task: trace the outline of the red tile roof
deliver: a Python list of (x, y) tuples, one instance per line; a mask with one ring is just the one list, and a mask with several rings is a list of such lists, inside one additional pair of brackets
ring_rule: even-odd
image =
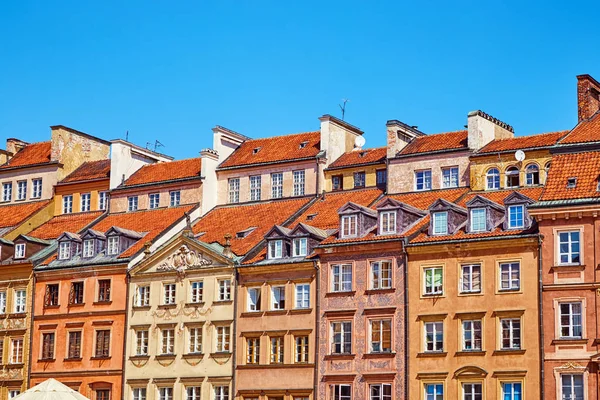
[(149, 184), (189, 178), (199, 177), (201, 172), (201, 158), (193, 158), (189, 159), (151, 164), (143, 166), (127, 179), (122, 187), (126, 187), (136, 185)]
[(225, 160), (220, 164), (219, 168), (228, 168), (254, 165), (259, 164), (291, 161), (294, 160), (316, 157), (320, 150), (320, 131), (318, 131), (266, 138), (249, 140), (244, 142)]
[[(275, 225), (282, 225), (291, 217), (309, 203), (312, 198), (276, 200), (254, 204), (216, 207), (198, 221), (193, 228), (194, 234), (205, 233), (197, 239), (208, 244), (215, 243), (225, 244), (224, 235), (228, 233), (232, 235), (231, 244), (231, 249), (236, 255), (241, 256), (245, 254), (263, 240), (266, 233)], [(236, 233), (253, 227), (256, 228), (243, 238), (236, 237)]]
[(476, 191), (470, 192), (459, 201), (458, 200), (457, 204), (462, 207), (466, 207), (466, 204), (476, 196), (478, 195), (487, 199), (500, 205), (504, 205), (504, 200), (515, 191), (530, 198), (535, 201), (539, 200), (542, 194), (543, 188), (541, 187), (534, 187), (532, 188), (508, 189), (503, 190), (485, 191)]
[(29, 236), (46, 240), (55, 239), (65, 232), (77, 233), (102, 215), (103, 215), (104, 211), (95, 211), (93, 212), (89, 212), (59, 215), (54, 217), (27, 234)]
[(459, 150), (461, 149), (468, 150), (468, 145), (467, 141), (468, 133), (467, 129), (459, 131), (435, 134), (428, 135), (416, 138), (405, 147), (397, 154), (400, 156), (411, 155), (442, 151)]
[(50, 203), (50, 200), (45, 200), (43, 201), (29, 202), (25, 203), (0, 206), (0, 229), (12, 228), (20, 224)]
[(589, 119), (581, 121), (576, 127), (572, 129), (570, 133), (559, 142), (559, 145), (572, 144), (591, 142), (596, 142), (600, 141), (600, 113), (597, 113)]
[(19, 167), (47, 163), (51, 161), (51, 142), (40, 142), (27, 145), (20, 150), (6, 163), (0, 166), (0, 169)]
[[(557, 155), (553, 156), (545, 187), (541, 197), (540, 201), (568, 200), (600, 197), (598, 186), (600, 171), (600, 152), (588, 152)], [(567, 180), (570, 178), (577, 178), (576, 183), (574, 188), (567, 188)]]
[(422, 210), (427, 210), (437, 199), (443, 199), (453, 203), (470, 190), (465, 187), (461, 188), (447, 189), (428, 191), (404, 193), (389, 195), (387, 197), (409, 205)]
[(101, 160), (85, 162), (60, 182), (58, 184), (65, 183), (80, 182), (84, 181), (102, 179), (110, 179), (110, 167), (111, 163), (109, 158), (104, 160)]
[(544, 147), (549, 147), (557, 143), (558, 140), (563, 137), (570, 131), (566, 130), (540, 134), (503, 139), (493, 140), (477, 152), (477, 154), (483, 154), (517, 150), (520, 149), (530, 149)]
[(384, 165), (387, 154), (387, 147), (382, 147), (380, 148), (357, 150), (344, 153), (339, 158), (329, 165), (328, 169), (342, 168), (367, 164), (373, 164), (380, 163)]
[[(428, 236), (426, 232), (422, 232), (409, 241), (412, 243), (420, 243), (433, 242), (463, 240), (486, 238), (521, 235), (531, 233), (537, 233), (531, 229), (527, 230), (502, 230), (501, 228), (497, 228), (491, 232), (471, 233), (466, 233), (465, 229), (459, 229), (454, 235), (432, 236)], [(422, 229), (426, 228), (429, 222), (429, 217), (427, 217), (427, 221), (421, 221), (420, 225)]]

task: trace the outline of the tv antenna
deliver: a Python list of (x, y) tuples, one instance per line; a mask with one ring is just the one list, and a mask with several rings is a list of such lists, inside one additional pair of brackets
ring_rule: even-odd
[(342, 104), (339, 104), (339, 106), (341, 110), (342, 114), (342, 118), (340, 119), (344, 120), (345, 116), (346, 107), (346, 103), (350, 100), (348, 99), (342, 99)]
[[(162, 143), (157, 140), (155, 140), (154, 145), (153, 151), (156, 152), (157, 148), (160, 147), (165, 147)], [(147, 142), (146, 145), (146, 149), (150, 150), (150, 146), (153, 144), (151, 142)]]

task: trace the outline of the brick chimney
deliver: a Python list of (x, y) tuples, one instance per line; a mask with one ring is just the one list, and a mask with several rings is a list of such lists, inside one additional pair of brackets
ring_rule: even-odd
[(362, 136), (364, 132), (357, 127), (331, 115), (327, 114), (319, 117), (320, 122), (320, 150), (325, 152), (326, 158), (325, 168), (326, 167), (345, 153), (353, 150), (356, 137)]
[(578, 117), (578, 122), (592, 117), (600, 108), (600, 83), (587, 74), (577, 76)]
[(410, 126), (398, 120), (388, 120), (386, 124), (387, 140), (387, 155), (388, 159), (393, 158), (409, 143), (417, 137), (425, 136), (425, 133), (418, 130), (416, 126)]
[(513, 127), (499, 120), (484, 112), (479, 110), (469, 112), (468, 117), (468, 147), (472, 150), (479, 150), (493, 140), (510, 138), (514, 137), (514, 131)]
[(13, 155), (20, 150), (25, 147), (28, 143), (16, 138), (8, 138), (6, 141), (6, 151), (10, 153)]

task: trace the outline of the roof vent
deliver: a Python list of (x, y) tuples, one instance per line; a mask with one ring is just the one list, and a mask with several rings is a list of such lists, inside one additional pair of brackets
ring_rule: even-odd
[(301, 142), (299, 145), (299, 147), (300, 149), (305, 148), (308, 143), (308, 141), (303, 141), (305, 142)]
[(359, 153), (359, 157), (361, 157), (361, 158), (365, 156), (367, 153), (367, 151), (362, 151), (364, 152)]
[(577, 179), (576, 177), (572, 177), (567, 179), (567, 188), (574, 188), (576, 187)]
[(261, 149), (261, 147), (257, 147), (253, 149), (253, 154), (257, 154)]
[(251, 227), (244, 230), (240, 231), (236, 233), (236, 238), (241, 239), (245, 238), (246, 237), (257, 228), (255, 227)]
[(312, 221), (317, 215), (317, 213), (313, 213), (315, 214), (311, 214), (307, 215), (306, 219), (308, 220), (306, 221)]

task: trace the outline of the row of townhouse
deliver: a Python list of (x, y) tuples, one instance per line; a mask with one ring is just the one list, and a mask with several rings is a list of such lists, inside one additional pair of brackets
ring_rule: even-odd
[(571, 130), (515, 138), (512, 127), (480, 111), (468, 113), (466, 130), (428, 135), (395, 119), (386, 123), (387, 147), (372, 149), (357, 148), (355, 139), (363, 134), (358, 128), (325, 114), (319, 131), (254, 140), (217, 125), (213, 130), (213, 149), (202, 150), (199, 158), (178, 161), (121, 140), (105, 141), (63, 126), (52, 127), (52, 141), (30, 144), (11, 138), (0, 156), (0, 176), (5, 204), (0, 205), (0, 358), (0, 399), (7, 399), (49, 378), (55, 378), (94, 400), (202, 400), (281, 400), (504, 399), (591, 399), (600, 396), (596, 262), (596, 232), (600, 169), (600, 84), (588, 75), (578, 76), (579, 123)]

